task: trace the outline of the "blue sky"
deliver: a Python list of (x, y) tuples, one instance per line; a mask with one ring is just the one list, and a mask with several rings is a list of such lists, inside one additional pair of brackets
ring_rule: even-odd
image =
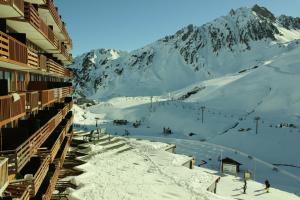
[(201, 25), (223, 15), (227, 14), (231, 8), (235, 9), (244, 6), (251, 7), (256, 3), (266, 7), (276, 15), (284, 14), (294, 16), (299, 16), (300, 0), (56, 0), (55, 4), (59, 7), (59, 11), (67, 25), (67, 27), (74, 44), (73, 55), (76, 56), (80, 54), (96, 48), (111, 48), (129, 51), (139, 48), (167, 35), (173, 34), (178, 30), (189, 24)]

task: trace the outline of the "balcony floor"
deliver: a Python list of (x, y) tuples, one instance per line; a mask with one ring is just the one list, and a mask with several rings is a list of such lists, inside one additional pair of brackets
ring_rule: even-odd
[(0, 8), (0, 18), (7, 18), (18, 17), (22, 17), (23, 15), (23, 13), (17, 8), (10, 5), (0, 4), (1, 5)]
[(7, 20), (7, 24), (18, 32), (22, 33), (26, 33), (28, 39), (34, 43), (38, 46), (43, 49), (48, 53), (59, 53), (59, 51), (57, 47), (49, 41), (47, 37), (44, 35), (26, 20)]

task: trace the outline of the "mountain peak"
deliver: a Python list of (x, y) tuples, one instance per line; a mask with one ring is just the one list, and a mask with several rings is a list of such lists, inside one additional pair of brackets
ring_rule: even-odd
[(270, 20), (274, 22), (275, 20), (276, 22), (276, 17), (274, 16), (272, 12), (270, 12), (267, 8), (260, 6), (256, 4), (252, 7), (252, 11), (253, 11), (259, 16)]

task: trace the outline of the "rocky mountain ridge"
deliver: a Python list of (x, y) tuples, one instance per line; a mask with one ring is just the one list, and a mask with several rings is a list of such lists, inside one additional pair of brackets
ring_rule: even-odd
[(143, 95), (148, 94), (153, 95), (182, 88), (199, 80), (205, 80), (240, 71), (260, 64), (267, 60), (288, 50), (292, 45), (288, 44), (300, 39), (300, 18), (295, 18), (283, 15), (276, 17), (269, 11), (266, 8), (256, 5), (251, 8), (240, 8), (235, 10), (231, 10), (228, 15), (220, 17), (199, 27), (198, 26), (190, 25), (178, 31), (173, 35), (167, 36), (153, 43), (141, 48), (128, 53), (123, 51), (108, 49), (103, 49), (93, 50), (76, 58), (74, 64), (70, 66), (75, 70), (76, 76), (74, 80), (78, 93), (84, 96), (105, 97), (131, 95), (131, 91), (135, 90), (135, 94)]

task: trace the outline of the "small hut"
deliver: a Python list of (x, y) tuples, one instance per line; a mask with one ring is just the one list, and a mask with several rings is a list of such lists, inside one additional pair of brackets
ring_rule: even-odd
[(227, 157), (221, 160), (222, 164), (222, 172), (232, 173), (233, 174), (238, 174), (236, 173), (240, 172), (240, 165), (242, 165), (242, 164), (230, 158)]

